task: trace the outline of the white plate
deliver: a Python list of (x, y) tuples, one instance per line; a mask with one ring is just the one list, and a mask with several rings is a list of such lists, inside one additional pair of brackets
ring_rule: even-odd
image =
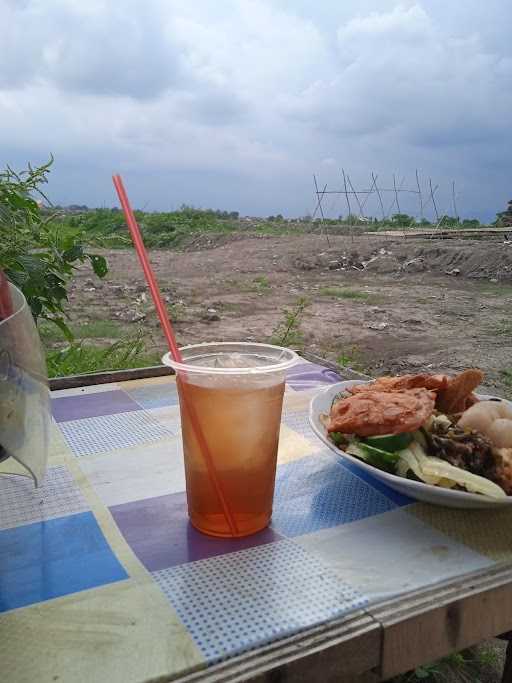
[[(325, 413), (329, 414), (334, 397), (341, 391), (353, 385), (366, 383), (356, 380), (337, 383), (328, 387), (313, 398), (310, 404), (309, 421), (317, 436), (336, 454), (371, 474), (374, 478), (383, 482), (391, 488), (411, 498), (433, 504), (455, 508), (492, 508), (512, 506), (512, 496), (502, 499), (493, 499), (482, 495), (447, 489), (408, 479), (382, 471), (368, 464), (363, 461), (340, 450), (327, 436), (325, 429), (319, 418), (320, 414)], [(479, 398), (483, 400), (496, 397), (480, 394)], [(506, 401), (511, 406), (512, 402)]]

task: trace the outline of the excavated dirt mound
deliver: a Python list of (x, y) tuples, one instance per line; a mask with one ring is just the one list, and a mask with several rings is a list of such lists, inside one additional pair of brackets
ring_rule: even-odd
[(443, 241), (403, 239), (399, 241), (376, 238), (361, 237), (352, 239), (344, 238), (345, 245), (340, 254), (335, 247), (319, 254), (307, 254), (298, 256), (291, 265), (299, 269), (310, 270), (327, 267), (331, 269), (356, 269), (383, 274), (428, 272), (482, 279), (497, 279), (501, 281), (512, 281), (512, 242), (456, 241)]

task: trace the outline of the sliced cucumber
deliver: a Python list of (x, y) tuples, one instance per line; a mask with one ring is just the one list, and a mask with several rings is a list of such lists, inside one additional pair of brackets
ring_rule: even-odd
[(376, 448), (366, 443), (360, 441), (355, 444), (351, 444), (346, 450), (347, 453), (355, 455), (375, 467), (382, 470), (393, 473), (396, 471), (396, 466), (399, 460), (399, 454), (386, 451)]
[(409, 433), (402, 433), (398, 434), (391, 434), (367, 437), (364, 440), (365, 443), (386, 452), (391, 453), (405, 449), (409, 446), (413, 439), (413, 435)]

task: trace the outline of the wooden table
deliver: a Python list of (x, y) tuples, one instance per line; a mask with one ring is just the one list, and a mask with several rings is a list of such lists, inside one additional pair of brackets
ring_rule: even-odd
[(312, 434), (307, 422), (308, 401), (321, 386), (338, 380), (332, 368), (304, 364), (290, 374), (285, 400), (272, 528), (258, 537), (226, 543), (201, 536), (187, 525), (179, 432), (179, 412), (173, 378), (163, 368), (52, 381), (55, 427), (46, 489), (34, 492), (24, 478), (0, 476), (0, 667), (2, 683), (88, 681), (131, 682), (166, 681), (376, 681), (390, 677), (512, 629), (512, 515), (502, 512), (445, 510), (407, 500), (339, 463)]

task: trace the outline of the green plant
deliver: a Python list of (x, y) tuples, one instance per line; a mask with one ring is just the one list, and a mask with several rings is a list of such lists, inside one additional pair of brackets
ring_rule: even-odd
[(354, 344), (349, 350), (342, 350), (336, 358), (336, 362), (339, 366), (343, 367), (347, 367), (356, 371), (363, 372), (365, 368), (362, 360), (361, 353), (358, 347)]
[(134, 337), (124, 340), (120, 340), (109, 346), (105, 347), (88, 344), (84, 341), (79, 342), (75, 341), (63, 349), (47, 351), (47, 365), (49, 377), (53, 377), (102, 371), (126, 369), (158, 364), (160, 362), (157, 354), (148, 354), (145, 348), (145, 343), (141, 333)]
[(462, 683), (472, 683), (482, 680), (482, 673), (486, 671), (488, 679), (488, 667), (498, 667), (499, 658), (493, 647), (481, 646), (477, 648), (467, 649), (460, 652), (453, 653), (437, 661), (420, 666), (414, 670), (392, 679), (395, 683), (415, 683), (419, 681), (431, 681), (435, 683), (442, 683), (459, 679)]
[(322, 296), (340, 299), (348, 299), (366, 301), (371, 297), (369, 293), (357, 290), (344, 288), (333, 286), (322, 287), (317, 293)]
[(414, 217), (407, 214), (398, 213), (391, 216), (391, 220), (392, 224), (396, 226), (407, 227), (415, 224), (416, 222)]
[(65, 320), (64, 304), (67, 300), (67, 286), (78, 264), (88, 260), (97, 276), (104, 277), (108, 270), (105, 257), (87, 251), (85, 236), (83, 230), (54, 222), (55, 214), (45, 215), (34, 197), (38, 196), (48, 201), (41, 188), (45, 184), (53, 158), (46, 164), (35, 169), (29, 165), (27, 170), (17, 173), (9, 167), (0, 172), (0, 267), (11, 281), (21, 289), (25, 296), (35, 319), (44, 319), (58, 326), (69, 340), (73, 336)]
[(269, 280), (267, 276), (263, 275), (264, 276), (259, 276), (253, 279), (253, 283), (256, 285), (256, 289), (259, 290), (265, 291), (271, 288), (271, 286)]
[(462, 222), (462, 227), (467, 228), (476, 228), (480, 227), (480, 221), (477, 219), (463, 219)]
[(301, 327), (302, 318), (306, 309), (309, 305), (308, 298), (300, 297), (292, 308), (283, 310), (283, 318), (274, 329), (270, 339), (271, 343), (281, 346), (301, 346), (304, 340), (304, 336)]
[(459, 217), (455, 217), (447, 215), (443, 215), (438, 223), (439, 227), (448, 228), (460, 228), (460, 221)]

